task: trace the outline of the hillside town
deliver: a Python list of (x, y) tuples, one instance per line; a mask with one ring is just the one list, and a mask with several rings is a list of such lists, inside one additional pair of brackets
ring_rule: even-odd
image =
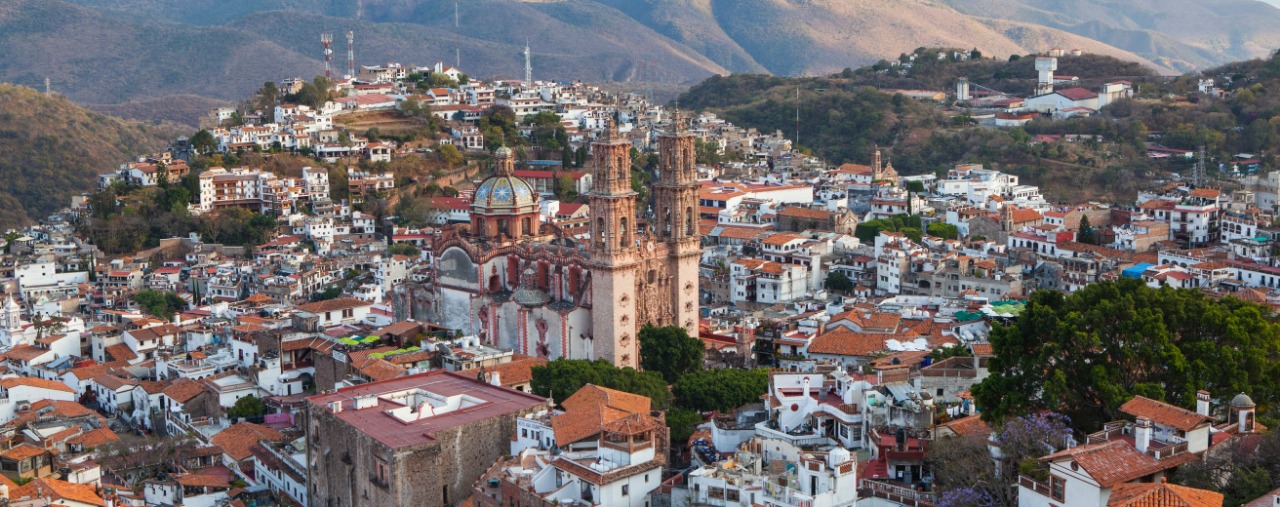
[[(943, 175), (894, 166), (892, 146), (872, 148), (859, 163), (832, 164), (798, 149), (793, 138), (583, 82), (475, 79), (444, 63), (419, 67), (388, 63), (328, 81), (316, 106), (283, 100), (315, 85), (298, 77), (278, 81), (272, 107), (219, 107), (200, 119), (203, 134), (177, 139), (167, 152), (142, 154), (99, 178), (100, 192), (81, 196), (42, 223), (5, 234), (0, 272), (0, 500), (12, 506), (666, 506), (787, 507), (996, 505), (1051, 506), (1224, 505), (1224, 493), (1174, 482), (1191, 468), (1245, 448), (1274, 449), (1263, 394), (1208, 380), (1185, 394), (1153, 389), (1121, 401), (1097, 428), (1036, 412), (995, 424), (976, 387), (1009, 365), (1002, 340), (1023, 318), (1048, 323), (1037, 293), (1064, 299), (1104, 284), (1162, 291), (1181, 290), (1270, 313), (1280, 306), (1280, 173), (1255, 176), (1255, 185), (1227, 191), (1197, 175), (1157, 177), (1128, 202), (1052, 202), (1017, 174), (959, 160)], [(242, 212), (267, 229), (262, 241), (218, 242), (197, 231), (123, 254), (108, 254), (83, 231), (107, 206), (128, 208), (143, 190), (180, 188), (188, 180), (193, 190), (178, 211), (217, 223)], [(735, 406), (683, 406), (609, 381), (655, 368), (644, 350), (661, 329), (697, 344), (695, 373), (734, 371), (764, 379)], [(1038, 94), (1026, 99), (972, 92), (964, 80), (949, 97), (990, 106), (989, 127), (1012, 127), (1032, 118), (1084, 116), (1132, 94), (1131, 83), (1109, 79), (1097, 92), (1066, 85), (1052, 51), (1036, 61)], [(943, 485), (961, 466), (995, 470), (1005, 498), (965, 499)], [(403, 117), (439, 127), (430, 138), (405, 141), (348, 126), (355, 119)], [(432, 176), (401, 177), (391, 164), (433, 159), (449, 149), (463, 160)], [(394, 214), (430, 184), (439, 186), (419, 224)], [(549, 377), (569, 366), (609, 369), (564, 391)], [(302, 156), (311, 164), (287, 174), (247, 160)], [(667, 378), (659, 391), (689, 404), (691, 387)], [(1251, 506), (1280, 506), (1278, 489), (1243, 499)], [(1020, 427), (1044, 440), (1030, 452), (1015, 445)], [(537, 147), (539, 125), (556, 131), (559, 148)], [(1149, 156), (1195, 158), (1151, 141)], [(976, 441), (976, 451), (956, 459), (954, 441)], [(492, 125), (499, 114), (512, 117), (514, 136)]]

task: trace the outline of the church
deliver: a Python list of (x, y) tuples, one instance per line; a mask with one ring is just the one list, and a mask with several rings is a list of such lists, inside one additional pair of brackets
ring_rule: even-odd
[(590, 239), (577, 242), (554, 224), (540, 220), (538, 192), (529, 183), (514, 175), (515, 159), (510, 148), (497, 149), (495, 174), (478, 185), (470, 206), (470, 223), (447, 226), (432, 248), (435, 261), (423, 295), (427, 316), (441, 326), (479, 336), (486, 344), (541, 358), (605, 359), (619, 366), (639, 366), (638, 330), (645, 324), (678, 325), (697, 337), (698, 315), (698, 269), (701, 251), (697, 219), (697, 183), (694, 135), (681, 129), (678, 115), (668, 132), (659, 135), (659, 175), (653, 186), (654, 216), (643, 227), (638, 217), (638, 195), (630, 189), (631, 144), (611, 126), (591, 145), (593, 182), (586, 196), (590, 212)]

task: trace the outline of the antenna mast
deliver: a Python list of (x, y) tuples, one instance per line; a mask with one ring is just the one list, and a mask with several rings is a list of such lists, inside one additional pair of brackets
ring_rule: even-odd
[(525, 86), (528, 88), (532, 88), (533, 84), (532, 76), (531, 53), (530, 47), (528, 41), (526, 41), (526, 45), (524, 53), (525, 59)]
[(356, 79), (354, 52), (354, 32), (350, 30), (347, 32), (348, 52), (348, 77), (352, 79)]
[(45, 91), (45, 95), (50, 97), (51, 93), (51, 81), (50, 79), (47, 75), (44, 79)]
[(331, 61), (333, 52), (331, 48), (332, 42), (332, 35), (328, 33), (322, 33), (321, 38), (321, 43), (324, 49), (323, 50), (325, 70), (325, 76), (327, 80), (332, 80), (331, 71)]
[(795, 145), (792, 149), (799, 150), (800, 128), (800, 88), (797, 84), (796, 95), (796, 122), (795, 141)]
[(1192, 181), (1193, 186), (1200, 187), (1206, 178), (1205, 157), (1205, 148), (1203, 145), (1198, 148), (1198, 158), (1193, 170)]
[(460, 45), (461, 41), (460, 20), (458, 2), (455, 0), (455, 68), (461, 70), (460, 59)]

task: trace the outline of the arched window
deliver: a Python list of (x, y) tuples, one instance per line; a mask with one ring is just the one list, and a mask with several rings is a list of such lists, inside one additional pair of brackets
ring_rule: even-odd
[(687, 207), (685, 213), (685, 234), (691, 237), (694, 233), (693, 211), (692, 207)]
[(601, 248), (605, 245), (606, 237), (606, 230), (605, 219), (602, 217), (597, 219), (596, 242)]
[(619, 246), (624, 247), (628, 247), (628, 231), (627, 218), (620, 218), (619, 225), (619, 232), (618, 236), (619, 240)]
[(509, 236), (510, 234), (510, 230), (508, 220), (504, 219), (498, 220), (498, 232), (500, 236), (504, 235)]
[(531, 219), (528, 217), (524, 217), (522, 220), (522, 235), (527, 236), (532, 235), (531, 228), (532, 230)]
[(662, 234), (665, 236), (670, 236), (673, 232), (671, 208), (668, 206), (664, 208), (663, 216), (664, 216), (662, 221), (663, 227)]

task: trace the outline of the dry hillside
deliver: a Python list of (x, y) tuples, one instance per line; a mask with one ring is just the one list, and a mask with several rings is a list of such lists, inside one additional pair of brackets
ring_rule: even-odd
[(175, 133), (166, 128), (128, 122), (87, 110), (62, 97), (45, 95), (29, 88), (0, 83), (0, 182), (0, 230), (31, 221), (68, 205), (70, 197), (94, 189), (98, 174), (110, 171), (138, 155), (163, 148)]

